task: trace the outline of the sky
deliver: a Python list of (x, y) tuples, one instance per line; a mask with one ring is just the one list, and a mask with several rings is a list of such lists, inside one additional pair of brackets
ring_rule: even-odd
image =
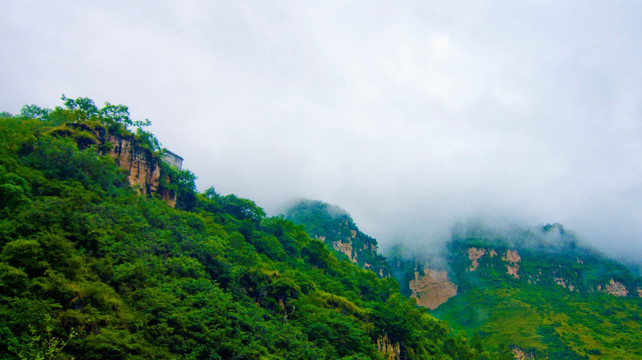
[(384, 246), (400, 241), (430, 245), (446, 239), (453, 223), (475, 217), (531, 225), (559, 222), (601, 250), (636, 261), (642, 259), (642, 39), (641, 1), (323, 1), (60, 1), (0, 0), (0, 110), (16, 114), (25, 103), (51, 108), (61, 104), (60, 97), (90, 97), (100, 106), (105, 102), (128, 105), (134, 119), (151, 119), (150, 129), (165, 147), (185, 158), (184, 166), (196, 174), (200, 191), (213, 185), (218, 193), (250, 198), (273, 215), (296, 198), (323, 200), (348, 210), (362, 231), (374, 237)]

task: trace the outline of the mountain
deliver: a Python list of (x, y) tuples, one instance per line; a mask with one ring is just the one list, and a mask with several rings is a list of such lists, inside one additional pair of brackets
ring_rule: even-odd
[(377, 253), (378, 247), (376, 240), (360, 231), (349, 214), (339, 207), (319, 201), (307, 200), (302, 200), (287, 209), (285, 213), (285, 218), (303, 226), (308, 234), (324, 242), (341, 259), (347, 259), (365, 269), (373, 271), (381, 277), (390, 277), (390, 270), (384, 257)]
[[(131, 120), (126, 106), (106, 104), (99, 108), (88, 98), (63, 99), (64, 105), (51, 110), (28, 104), (17, 117), (0, 112), (0, 359), (417, 359), (496, 359), (508, 353), (485, 348), (479, 338), (469, 341), (400, 294), (397, 280), (386, 276), (386, 268), (374, 251), (377, 242), (359, 232), (348, 217), (333, 235), (339, 243), (351, 242), (354, 252), (342, 251), (342, 261), (321, 241), (305, 233), (304, 228), (282, 217), (269, 217), (252, 200), (216, 193), (214, 187), (197, 193), (194, 174), (164, 160), (167, 153), (152, 134), (144, 130), (148, 122)], [(379, 274), (361, 268), (367, 264)]]
[[(578, 237), (559, 224), (549, 224), (531, 229), (515, 227), (501, 228), (487, 226), (475, 221), (454, 227), (447, 251), (447, 279), (441, 279), (443, 283), (453, 283), (457, 290), (454, 296), (450, 288), (432, 314), (446, 321), (458, 331), (469, 336), (479, 334), (489, 346), (499, 346), (506, 341), (518, 358), (550, 359), (637, 359), (642, 357), (642, 327), (640, 321), (642, 310), (642, 279), (625, 266), (584, 245)], [(444, 268), (432, 270), (430, 259), (392, 257), (392, 263), (411, 265), (422, 268), (427, 275)], [(415, 271), (409, 283), (426, 278)], [(403, 288), (409, 277), (408, 271), (399, 278)], [(412, 295), (422, 298), (425, 294), (412, 291)]]
[[(531, 228), (512, 226), (489, 226), (479, 222), (471, 221), (454, 227), (445, 250), (427, 253), (399, 244), (389, 248), (387, 260), (391, 275), (399, 281), (401, 293), (429, 310), (438, 318), (446, 321), (459, 333), (475, 341), (482, 340), (488, 348), (509, 358), (528, 359), (642, 359), (642, 279), (624, 265), (583, 244), (577, 235), (557, 223)], [(338, 207), (317, 201), (301, 201), (286, 212), (286, 216), (305, 227), (314, 236), (325, 240), (326, 247), (342, 251), (335, 243), (352, 244), (349, 229), (357, 229), (349, 215)], [(444, 257), (435, 257), (434, 253), (441, 253)], [(355, 258), (346, 256), (346, 262)]]

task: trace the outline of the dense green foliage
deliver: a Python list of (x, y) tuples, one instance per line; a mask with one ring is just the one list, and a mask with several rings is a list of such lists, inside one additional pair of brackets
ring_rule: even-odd
[(321, 239), (335, 255), (342, 259), (348, 258), (346, 254), (336, 250), (333, 246), (343, 243), (348, 244), (351, 251), (351, 257), (360, 267), (369, 269), (381, 276), (390, 276), (390, 270), (384, 257), (377, 253), (377, 240), (361, 232), (354, 222), (351, 216), (343, 209), (320, 201), (306, 200), (301, 200), (285, 212), (285, 218), (305, 227), (306, 232), (312, 236)]
[(638, 359), (642, 357), (642, 327), (640, 323), (641, 306), (639, 298), (621, 298), (599, 293), (582, 294), (568, 291), (559, 286), (544, 288), (539, 286), (521, 284), (511, 287), (478, 287), (468, 292), (456, 296), (434, 311), (437, 317), (445, 319), (458, 330), (468, 334), (480, 333), (488, 346), (496, 346), (505, 342), (539, 358), (570, 359)]
[[(154, 194), (142, 196), (129, 185), (123, 172), (101, 147), (110, 145), (100, 139), (111, 135), (130, 138), (158, 159), (160, 147), (158, 141), (140, 128), (148, 123), (130, 121), (126, 106), (108, 104), (99, 110), (90, 99), (64, 99), (66, 107), (50, 110), (27, 105), (19, 117), (0, 116), (0, 357), (10, 359), (278, 359), (370, 359), (387, 358), (377, 347), (384, 342), (398, 349), (401, 359), (464, 359), (491, 358), (478, 341), (473, 343), (452, 334), (448, 327), (400, 295), (395, 279), (381, 278), (346, 261), (339, 261), (320, 241), (310, 238), (301, 227), (280, 217), (269, 217), (251, 201), (231, 195), (221, 196), (212, 188), (197, 194), (192, 173), (164, 167), (164, 186), (179, 195), (175, 210)], [(134, 134), (127, 129), (132, 126), (139, 128)]]
[[(469, 224), (455, 229), (448, 251), (452, 277), (459, 286), (459, 293), (433, 312), (438, 318), (447, 320), (455, 329), (471, 336), (479, 333), (489, 347), (516, 347), (536, 358), (567, 359), (642, 359), (642, 300), (637, 292), (642, 286), (641, 279), (622, 265), (583, 245), (577, 237), (558, 224), (547, 225), (539, 229), (493, 229), (477, 224)], [(477, 259), (478, 266), (472, 269), (468, 251), (472, 248), (486, 250), (485, 254)], [(520, 255), (519, 262), (512, 264), (503, 257), (509, 249)], [(507, 266), (518, 265), (517, 276), (508, 273)], [(490, 250), (495, 250), (496, 256), (490, 256)], [(619, 293), (616, 297), (606, 292)]]

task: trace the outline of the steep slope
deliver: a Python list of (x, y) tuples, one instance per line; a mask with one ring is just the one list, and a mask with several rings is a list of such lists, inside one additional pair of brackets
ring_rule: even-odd
[(7, 359), (40, 358), (45, 359), (183, 359), (487, 359), (496, 356), (452, 333), (448, 327), (399, 294), (397, 281), (361, 269), (349, 261), (340, 261), (318, 240), (309, 237), (300, 226), (277, 216), (270, 218), (250, 200), (216, 194), (213, 188), (197, 194), (192, 173), (168, 168), (165, 187), (178, 194), (174, 209), (157, 194), (129, 186), (131, 171), (118, 165), (91, 132), (78, 130), (73, 124), (100, 125), (133, 141), (132, 146), (149, 149), (152, 156), (159, 156), (157, 143), (151, 134), (138, 130), (135, 135), (126, 128), (134, 124), (122, 107), (96, 108), (91, 99), (65, 99), (65, 106), (52, 111), (31, 106), (19, 117), (0, 116), (0, 358)]
[[(507, 229), (490, 228), (476, 222), (455, 227), (448, 249), (448, 279), (457, 285), (457, 294), (433, 311), (437, 317), (448, 321), (454, 328), (472, 336), (478, 332), (490, 346), (510, 345), (516, 356), (524, 358), (585, 359), (611, 358), (634, 359), (642, 357), (642, 328), (639, 320), (642, 313), (642, 302), (640, 298), (641, 279), (624, 266), (582, 245), (576, 236), (557, 223), (534, 229), (511, 228)], [(429, 262), (410, 259), (405, 264), (421, 263), (429, 269)], [(409, 277), (407, 271), (399, 276), (403, 288)]]
[(381, 277), (390, 276), (390, 271), (385, 258), (377, 253), (377, 240), (361, 232), (358, 228), (349, 214), (343, 209), (320, 201), (302, 200), (285, 211), (285, 218), (305, 227), (307, 233), (323, 242), (341, 258), (345, 258), (365, 269), (371, 270)]

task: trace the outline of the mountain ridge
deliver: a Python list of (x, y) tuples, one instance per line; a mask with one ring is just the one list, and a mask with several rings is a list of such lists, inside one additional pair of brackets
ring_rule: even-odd
[[(402, 294), (417, 301), (418, 305), (428, 308), (439, 318), (447, 321), (458, 331), (465, 333), (469, 338), (480, 334), (492, 348), (501, 349), (509, 339), (508, 347), (516, 358), (523, 359), (553, 358), (558, 359), (596, 359), (606, 356), (621, 358), (637, 358), (640, 354), (637, 350), (642, 340), (638, 333), (642, 328), (635, 322), (642, 308), (642, 279), (624, 265), (585, 245), (576, 234), (557, 223), (528, 228), (488, 226), (478, 221), (470, 221), (453, 227), (443, 259), (435, 262), (434, 251), (427, 253), (398, 244), (390, 248), (387, 259), (392, 275), (398, 280)], [(598, 324), (618, 323), (619, 328), (604, 332)], [(629, 340), (613, 344), (621, 334), (627, 334)], [(572, 319), (574, 325), (556, 320), (561, 317)], [(587, 317), (573, 305), (591, 313), (593, 317)]]

